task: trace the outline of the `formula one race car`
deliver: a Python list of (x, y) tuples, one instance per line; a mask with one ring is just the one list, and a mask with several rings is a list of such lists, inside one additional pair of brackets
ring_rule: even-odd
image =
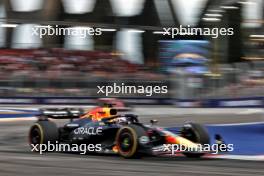
[[(155, 126), (157, 121), (151, 119), (151, 124), (147, 125), (140, 123), (136, 115), (132, 114), (117, 115), (117, 111), (112, 108), (99, 108), (97, 113), (102, 115), (103, 118), (93, 118), (94, 113), (87, 117), (81, 119), (83, 111), (76, 109), (72, 109), (67, 108), (63, 109), (46, 109), (42, 110), (38, 120), (30, 129), (29, 134), (29, 142), (31, 146), (37, 146), (40, 144), (79, 144), (77, 145), (86, 144), (100, 144), (100, 150), (93, 151), (97, 153), (115, 153), (120, 155), (125, 158), (133, 158), (146, 155), (162, 155), (169, 152), (164, 147), (168, 148), (169, 144), (178, 144), (187, 148), (192, 149), (191, 152), (187, 151), (181, 152), (188, 157), (202, 157), (205, 153), (199, 149), (199, 145), (209, 144), (210, 141), (208, 133), (202, 125), (194, 123), (188, 123), (179, 129), (178, 133), (174, 133), (163, 128)], [(48, 119), (70, 119), (72, 120), (59, 128), (54, 122)]]

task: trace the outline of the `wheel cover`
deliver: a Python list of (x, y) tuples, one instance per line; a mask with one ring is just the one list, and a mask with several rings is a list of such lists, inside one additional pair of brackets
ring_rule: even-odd
[(126, 132), (122, 134), (121, 134), (119, 139), (120, 143), (119, 141), (120, 146), (120, 150), (122, 150), (124, 152), (130, 152), (134, 144), (133, 138), (131, 133), (127, 132)]
[(182, 133), (183, 135), (182, 136), (186, 138), (187, 139), (188, 139), (193, 142), (198, 142), (198, 138), (194, 131), (193, 130), (189, 128), (185, 128), (185, 130), (184, 128)]

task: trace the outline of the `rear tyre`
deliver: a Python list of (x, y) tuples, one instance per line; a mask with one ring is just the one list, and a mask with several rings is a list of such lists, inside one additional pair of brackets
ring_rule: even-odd
[(42, 144), (46, 144), (50, 143), (51, 144), (55, 144), (57, 140), (58, 142), (59, 136), (58, 129), (55, 123), (47, 120), (48, 121), (39, 121), (37, 122), (30, 128), (29, 133), (29, 143), (31, 147), (33, 147), (32, 145)]
[[(181, 136), (195, 143), (202, 144), (202, 145), (209, 144), (210, 144), (210, 138), (208, 132), (205, 128), (205, 127), (200, 124), (196, 123), (189, 123), (185, 125), (184, 125), (181, 130)], [(204, 153), (183, 153), (185, 156), (193, 158), (198, 158), (204, 155)]]
[(125, 158), (138, 158), (142, 156), (142, 152), (141, 154), (139, 151), (142, 146), (143, 149), (143, 145), (148, 143), (148, 137), (145, 129), (141, 126), (132, 124), (132, 125), (125, 126), (119, 129), (116, 136), (116, 144), (118, 151), (119, 155)]

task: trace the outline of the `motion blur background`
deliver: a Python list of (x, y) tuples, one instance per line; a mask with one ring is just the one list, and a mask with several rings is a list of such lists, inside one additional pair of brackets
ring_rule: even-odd
[[(169, 94), (155, 96), (162, 96), (166, 98), (192, 99), (197, 98), (221, 98), (259, 96), (264, 95), (264, 4), (263, 0), (127, 0), (0, 0), (0, 96), (98, 96), (96, 86), (102, 83), (120, 82), (128, 83), (149, 84), (158, 82), (169, 85)], [(32, 35), (32, 28), (37, 25), (49, 25), (63, 27), (96, 27), (104, 29), (102, 36), (88, 36), (84, 38), (76, 36), (45, 36), (41, 39), (37, 36)], [(178, 36), (173, 39), (160, 33), (164, 27), (179, 27), (180, 25), (187, 26), (209, 28), (234, 28), (234, 36), (220, 36), (214, 39), (209, 36), (196, 35), (190, 36)]]

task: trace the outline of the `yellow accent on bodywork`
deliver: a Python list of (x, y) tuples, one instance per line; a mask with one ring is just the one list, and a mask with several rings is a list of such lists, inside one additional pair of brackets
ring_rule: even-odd
[(175, 136), (175, 138), (177, 142), (177, 144), (187, 147), (195, 148), (199, 146), (195, 143), (187, 139), (180, 136)]

